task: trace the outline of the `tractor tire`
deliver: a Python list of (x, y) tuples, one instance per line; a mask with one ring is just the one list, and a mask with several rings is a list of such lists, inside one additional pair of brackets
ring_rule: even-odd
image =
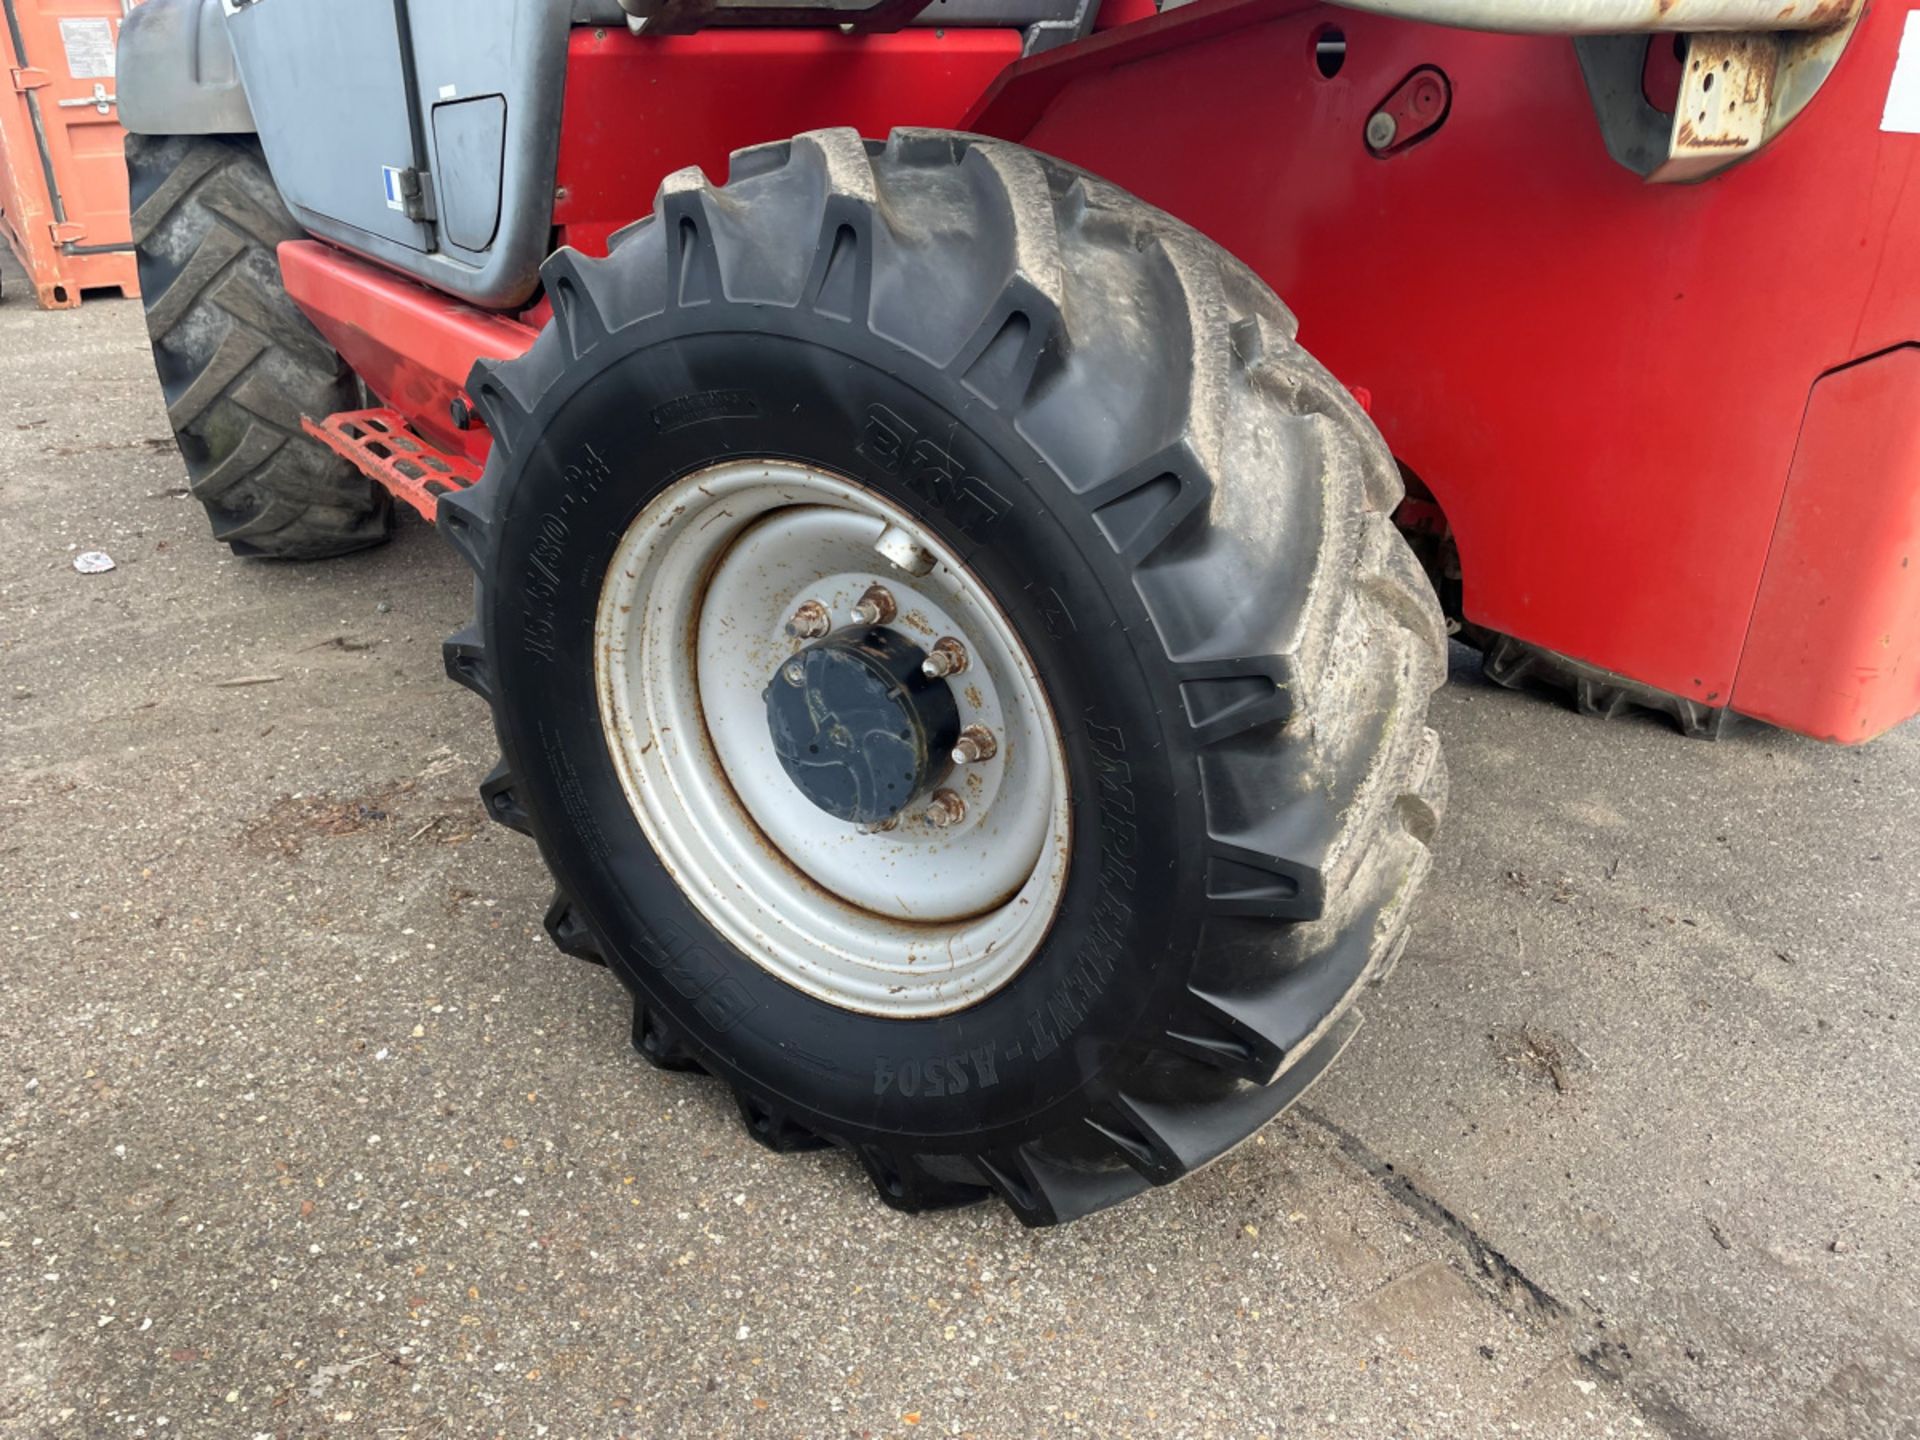
[(283, 204), (257, 142), (240, 137), (130, 137), (126, 147), (139, 278), (156, 366), (192, 492), (209, 514), (214, 536), (242, 556), (307, 559), (339, 555), (382, 543), (391, 529), (389, 494), (300, 429), (302, 414), (320, 417), (359, 406), (356, 377), (287, 297), (274, 247), (303, 234)]
[[(556, 315), (523, 358), (477, 365), (468, 385), (494, 444), (481, 482), (440, 502), (441, 528), (477, 574), (475, 623), (447, 642), (448, 673), (489, 701), (504, 758), (481, 789), (492, 817), (535, 838), (559, 886), (546, 925), (562, 951), (608, 964), (634, 997), (633, 1044), (657, 1065), (710, 1072), (732, 1087), (751, 1137), (777, 1150), (833, 1145), (854, 1152), (889, 1205), (918, 1210), (998, 1195), (1029, 1225), (1066, 1221), (1207, 1165), (1297, 1099), (1353, 1034), (1352, 999), (1398, 958), (1447, 790), (1438, 740), (1423, 719), (1446, 669), (1443, 624), (1430, 584), (1389, 518), (1402, 492), (1393, 460), (1352, 398), (1294, 342), (1294, 319), (1249, 270), (1186, 226), (1101, 180), (1021, 147), (955, 133), (899, 130), (882, 145), (838, 129), (736, 153), (724, 188), (682, 170), (604, 260), (562, 250), (542, 270)], [(999, 753), (943, 771), (955, 706), (1000, 709)], [(873, 798), (902, 777), (920, 787), (905, 811)], [(847, 618), (869, 581), (901, 597)]]

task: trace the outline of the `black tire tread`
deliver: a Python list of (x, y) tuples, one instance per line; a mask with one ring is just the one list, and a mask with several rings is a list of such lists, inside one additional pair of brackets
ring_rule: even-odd
[[(1211, 859), (1221, 874), (1182, 1008), (1077, 1124), (1003, 1152), (958, 1156), (854, 1145), (886, 1202), (909, 1210), (999, 1193), (1028, 1224), (1060, 1222), (1206, 1165), (1293, 1101), (1353, 1034), (1352, 1000), (1397, 960), (1448, 791), (1443, 756), (1423, 715), (1446, 670), (1444, 624), (1427, 578), (1389, 518), (1402, 490), (1394, 461), (1352, 397), (1296, 343), (1294, 318), (1249, 270), (1179, 222), (1101, 180), (1015, 145), (947, 132), (897, 130), (883, 145), (833, 130), (736, 153), (726, 188), (689, 169), (664, 181), (651, 216), (623, 234), (604, 261), (562, 250), (545, 267), (557, 321), (521, 361), (478, 367), (470, 387), (503, 452), (520, 443), (540, 394), (608, 335), (665, 308), (714, 296), (863, 316), (876, 333), (956, 371), (988, 405), (1012, 411), (1065, 484), (1060, 504), (1084, 504), (1129, 564), (1200, 745)], [(498, 502), (497, 464), (481, 484), (441, 504), (445, 529), (485, 582)], [(650, 1057), (680, 1069), (700, 1062), (693, 1042), (664, 1030)], [(920, 266), (984, 276), (980, 290), (910, 284)], [(469, 673), (485, 661), (477, 626), (448, 647)], [(622, 251), (651, 227), (663, 237), (664, 265)], [(1111, 427), (1050, 425), (1053, 414), (1110, 414)], [(797, 1136), (791, 1118), (778, 1117), (779, 1149), (840, 1136)], [(636, 1000), (635, 1036), (665, 1023)], [(739, 1095), (750, 1130), (769, 1102)], [(849, 232), (866, 266), (839, 269)], [(819, 241), (810, 255), (790, 240), (808, 226)], [(970, 311), (925, 300), (971, 294)], [(866, 272), (895, 271), (885, 291)]]
[(156, 137), (129, 135), (127, 153), (133, 204), (132, 221), (150, 339), (192, 492), (208, 512), (214, 535), (242, 555), (297, 559), (320, 558), (355, 551), (384, 541), (391, 526), (391, 501), (387, 493), (300, 429), (300, 419), (356, 408), (357, 382), (339, 357), (293, 304), (280, 281), (275, 245), (303, 234), (279, 198), (256, 141), (235, 136)]

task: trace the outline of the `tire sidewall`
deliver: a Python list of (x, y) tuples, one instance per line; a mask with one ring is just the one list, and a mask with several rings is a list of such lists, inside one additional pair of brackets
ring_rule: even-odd
[[(1152, 1021), (1186, 980), (1201, 922), (1204, 812), (1176, 684), (1124, 565), (1082, 507), (1004, 418), (950, 374), (850, 324), (815, 314), (713, 304), (651, 317), (602, 340), (538, 401), (500, 480), (505, 496), (482, 615), (495, 675), (499, 735), (537, 841), (556, 876), (584, 912), (620, 978), (691, 1040), (702, 1061), (747, 1093), (776, 1098), (817, 1132), (849, 1143), (911, 1135), (926, 1149), (964, 1151), (1008, 1144), (1058, 1128), (1062, 1107), (1082, 1106), (1146, 1051)], [(998, 600), (1046, 686), (1068, 762), (1072, 823), (1066, 894), (1041, 948), (1014, 978), (982, 1001), (946, 1016), (907, 1020), (863, 1016), (802, 994), (734, 948), (700, 913), (653, 851), (627, 802), (602, 725), (595, 684), (594, 621), (608, 564), (634, 517), (668, 484), (710, 464), (746, 456), (807, 464), (866, 486), (934, 531)]]

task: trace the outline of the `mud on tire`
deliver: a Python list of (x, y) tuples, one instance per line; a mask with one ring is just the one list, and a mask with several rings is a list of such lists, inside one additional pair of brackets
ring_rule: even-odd
[[(707, 1070), (732, 1087), (751, 1135), (778, 1150), (833, 1144), (856, 1154), (888, 1203), (911, 1210), (999, 1194), (1026, 1223), (1065, 1221), (1206, 1165), (1286, 1107), (1344, 1046), (1356, 1021), (1349, 1002), (1397, 958), (1447, 787), (1425, 707), (1445, 673), (1443, 625), (1429, 584), (1389, 519), (1401, 485), (1385, 447), (1343, 389), (1295, 343), (1293, 318), (1249, 271), (1184, 225), (1108, 184), (1020, 147), (944, 132), (897, 131), (884, 145), (832, 130), (736, 154), (724, 188), (681, 171), (604, 261), (562, 250), (543, 270), (556, 317), (523, 359), (477, 367), (469, 385), (495, 443), (483, 481), (441, 504), (442, 529), (478, 573), (476, 622), (447, 644), (449, 673), (491, 702), (504, 759), (482, 790), (493, 817), (535, 836), (560, 886), (546, 923), (560, 949), (608, 964), (634, 996), (633, 1043), (659, 1065)], [(988, 998), (944, 1016), (888, 1020), (829, 1005), (782, 983), (711, 927), (647, 843), (615, 776), (595, 697), (593, 614), (614, 542), (654, 493), (717, 458), (777, 454), (851, 478), (934, 528), (992, 592), (1028, 647), (1062, 725), (1073, 808), (1072, 856), (1060, 912), (1032, 961)], [(901, 465), (902, 436), (936, 436), (937, 466)]]
[(127, 141), (134, 237), (148, 329), (171, 423), (188, 470), (191, 491), (208, 512), (214, 536), (242, 555), (305, 559), (331, 556), (379, 544), (390, 531), (390, 499), (385, 492), (300, 429), (302, 413), (318, 417), (358, 407), (355, 377), (284, 293), (274, 246), (303, 235), (282, 202), (256, 141), (238, 137), (130, 137)]

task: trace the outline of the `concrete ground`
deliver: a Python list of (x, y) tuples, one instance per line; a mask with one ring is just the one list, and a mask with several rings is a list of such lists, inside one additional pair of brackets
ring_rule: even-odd
[[(0, 1436), (1464, 1436), (1884, 1437), (1920, 1435), (1919, 874), (1920, 728), (1847, 752), (1757, 729), (1711, 746), (1638, 721), (1603, 724), (1488, 686), (1465, 658), (1434, 713), (1450, 749), (1455, 799), (1411, 947), (1341, 1065), (1289, 1116), (1212, 1171), (1061, 1231), (1028, 1233), (996, 1207), (910, 1219), (886, 1210), (844, 1157), (772, 1157), (747, 1140), (717, 1086), (649, 1069), (625, 1049), (626, 1002), (608, 974), (557, 955), (538, 926), (548, 886), (531, 843), (484, 822), (473, 789), (494, 756), (483, 707), (443, 679), (438, 646), (468, 606), (465, 572), (425, 526), (356, 559), (299, 568), (235, 562), (208, 539), (165, 428), (137, 306), (113, 300), (41, 315), (15, 290), (0, 306), (0, 1414)], [(111, 573), (76, 574), (76, 552), (109, 551)]]

